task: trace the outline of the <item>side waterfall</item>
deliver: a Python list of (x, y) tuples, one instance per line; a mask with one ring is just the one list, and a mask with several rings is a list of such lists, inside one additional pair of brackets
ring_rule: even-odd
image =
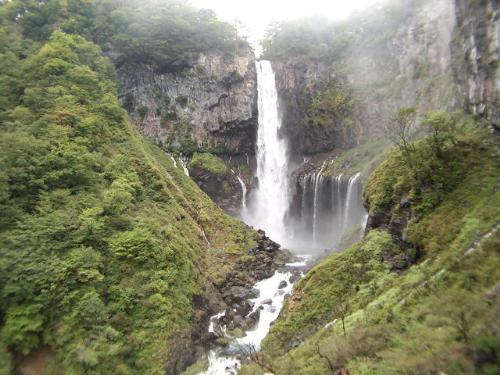
[(297, 187), (300, 192), (293, 211), (290, 226), (290, 232), (294, 234), (292, 240), (294, 247), (319, 251), (341, 248), (342, 240), (356, 233), (356, 229), (360, 234), (366, 220), (366, 212), (363, 205), (362, 196), (362, 189), (359, 172), (349, 177), (343, 174), (328, 177), (323, 174), (326, 166), (324, 162), (318, 170), (302, 176)]
[(237, 177), (237, 178), (240, 184), (242, 191), (242, 195), (241, 206), (243, 213), (245, 212), (246, 208), (246, 201), (247, 189), (245, 184), (243, 180), (238, 176)]

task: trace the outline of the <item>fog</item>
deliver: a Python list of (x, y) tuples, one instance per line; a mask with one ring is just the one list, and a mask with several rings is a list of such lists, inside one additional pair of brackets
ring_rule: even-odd
[(200, 8), (206, 8), (214, 10), (219, 18), (229, 22), (238, 24), (241, 31), (252, 41), (256, 41), (262, 38), (268, 25), (273, 22), (278, 21), (283, 21), (317, 15), (334, 20), (339, 20), (344, 19), (354, 12), (363, 9), (380, 1), (381, 0), (335, 0), (331, 1), (325, 0), (292, 1), (288, 0), (255, 0), (251, 1), (229, 0), (191, 0), (192, 4)]

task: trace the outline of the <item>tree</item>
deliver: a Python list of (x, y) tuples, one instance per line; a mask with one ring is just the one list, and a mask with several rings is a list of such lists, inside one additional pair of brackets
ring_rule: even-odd
[(335, 315), (337, 316), (341, 319), (343, 332), (344, 337), (346, 336), (345, 321), (346, 317), (350, 314), (350, 305), (348, 300), (344, 299), (334, 307)]
[(455, 114), (449, 114), (443, 111), (435, 111), (427, 114), (423, 119), (422, 124), (429, 127), (431, 132), (430, 141), (431, 149), (434, 157), (441, 159), (443, 156), (447, 143), (450, 143), (455, 146), (456, 144), (456, 139), (459, 132), (458, 119)]
[(411, 140), (411, 136), (414, 130), (416, 119), (416, 109), (413, 107), (405, 107), (407, 108), (402, 108), (395, 112), (387, 125), (388, 137), (401, 151), (406, 161), (412, 170), (414, 169), (413, 154), (415, 150)]

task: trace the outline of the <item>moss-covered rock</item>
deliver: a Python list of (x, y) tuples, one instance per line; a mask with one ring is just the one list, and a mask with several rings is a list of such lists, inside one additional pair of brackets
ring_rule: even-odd
[(207, 194), (222, 208), (233, 215), (237, 215), (241, 207), (242, 197), (243, 192), (237, 176), (229, 166), (222, 159), (215, 155), (208, 153), (195, 153), (189, 163), (188, 167), (190, 175), (203, 191)]

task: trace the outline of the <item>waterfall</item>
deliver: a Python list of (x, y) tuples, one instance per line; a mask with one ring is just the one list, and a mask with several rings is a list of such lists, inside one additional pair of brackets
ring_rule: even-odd
[(352, 193), (353, 187), (360, 175), (360, 173), (357, 173), (349, 178), (347, 193), (346, 199), (345, 202), (345, 208), (344, 212), (346, 213), (344, 216), (343, 229), (347, 228), (349, 219), (350, 208), (352, 205)]
[[(313, 209), (313, 247), (316, 248), (317, 246), (317, 225), (318, 207), (318, 203), (320, 196), (320, 194), (318, 194), (318, 186), (322, 185), (323, 178), (322, 173), (324, 169), (326, 161), (324, 161), (319, 171), (315, 176), (314, 192)], [(318, 181), (319, 179), (319, 183), (318, 185)]]
[(175, 159), (171, 154), (170, 157), (172, 161), (175, 168), (177, 168), (177, 164)]
[(181, 165), (183, 169), (184, 174), (187, 176), (189, 176), (189, 171), (187, 167), (188, 160), (185, 156), (181, 155), (179, 158)]
[(258, 185), (253, 194), (248, 212), (245, 218), (248, 222), (256, 227), (263, 228), (271, 238), (282, 244), (286, 243), (287, 238), (284, 221), (289, 205), (289, 193), (287, 143), (279, 134), (281, 123), (278, 112), (278, 101), (274, 74), (270, 61), (260, 61), (256, 63), (257, 75), (258, 103), (258, 117), (257, 150), (256, 154), (257, 166), (256, 174)]
[(241, 205), (243, 212), (246, 210), (246, 199), (247, 189), (245, 184), (243, 180), (237, 175), (236, 176), (240, 184), (242, 191), (242, 196)]
[(298, 197), (291, 231), (294, 237), (294, 247), (303, 248), (319, 251), (327, 249), (339, 249), (346, 238), (353, 238), (358, 233), (362, 233), (361, 229), (364, 227), (366, 214), (361, 195), (360, 172), (349, 176), (342, 174), (329, 177), (325, 176), (326, 163), (324, 162), (320, 168), (301, 177), (298, 187), (301, 193)]

